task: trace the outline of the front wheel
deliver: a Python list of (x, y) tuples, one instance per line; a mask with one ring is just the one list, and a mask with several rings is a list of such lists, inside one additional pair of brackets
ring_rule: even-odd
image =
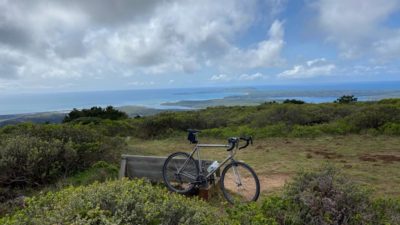
[(188, 154), (183, 152), (177, 152), (170, 155), (165, 161), (163, 168), (163, 178), (165, 183), (169, 190), (179, 193), (184, 194), (190, 193), (194, 189), (197, 179), (199, 175), (199, 169), (198, 165), (194, 159)]
[(257, 200), (259, 196), (260, 192), (260, 185), (259, 180), (256, 174), (252, 168), (246, 164), (242, 162), (236, 162), (236, 161), (227, 165), (224, 169), (221, 176), (220, 182), (221, 188), (225, 198), (232, 204), (242, 203), (246, 203)]

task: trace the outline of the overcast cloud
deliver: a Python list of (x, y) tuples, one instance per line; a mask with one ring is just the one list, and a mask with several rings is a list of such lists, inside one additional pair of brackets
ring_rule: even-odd
[[(188, 85), (212, 85), (219, 81), (244, 82), (264, 80), (268, 77), (277, 81), (282, 80), (335, 75), (337, 67), (347, 66), (353, 62), (344, 60), (362, 59), (361, 64), (372, 67), (371, 63), (389, 63), (394, 66), (400, 56), (400, 26), (396, 22), (386, 25), (399, 10), (399, 0), (365, 1), (335, 0), (305, 1), (302, 7), (317, 21), (318, 25), (315, 29), (322, 34), (322, 39), (315, 46), (334, 45), (338, 51), (337, 57), (325, 58), (331, 54), (321, 50), (311, 56), (305, 55), (302, 59), (290, 60), (285, 50), (293, 47), (286, 31), (294, 26), (301, 26), (292, 18), (301, 8), (293, 10), (288, 7), (289, 1), (281, 0), (251, 0), (245, 1), (235, 0), (205, 1), (187, 0), (126, 0), (46, 1), (42, 0), (22, 1), (0, 0), (0, 91), (4, 92), (56, 90), (118, 89), (145, 87), (178, 87)], [(308, 65), (307, 61), (319, 58), (318, 65)], [(300, 50), (307, 53), (307, 49)], [(197, 83), (193, 83), (194, 77)]]

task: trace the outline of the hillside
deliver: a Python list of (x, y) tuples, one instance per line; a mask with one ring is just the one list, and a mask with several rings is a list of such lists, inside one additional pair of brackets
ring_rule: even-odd
[[(142, 216), (129, 217), (129, 215), (146, 215), (147, 223), (163, 224), (156, 221), (172, 221), (179, 212), (187, 212), (179, 219), (197, 221), (191, 210), (203, 210), (205, 218), (214, 218), (219, 212), (223, 212), (218, 221), (200, 220), (202, 224), (310, 224), (310, 218), (316, 218), (320, 221), (333, 220), (339, 211), (354, 224), (393, 224), (397, 224), (400, 206), (398, 187), (400, 183), (398, 172), (400, 168), (400, 99), (386, 99), (373, 102), (361, 102), (309, 104), (291, 100), (284, 103), (268, 102), (253, 106), (225, 106), (211, 107), (194, 111), (164, 112), (139, 118), (118, 117), (114, 119), (91, 118), (91, 110), (108, 113), (95, 107), (90, 110), (82, 110), (82, 118), (70, 117), (71, 121), (60, 124), (45, 124), (23, 123), (0, 128), (0, 215), (5, 216), (0, 222), (4, 224), (25, 224), (33, 216), (37, 222), (31, 224), (43, 224), (50, 219), (67, 223), (86, 224), (113, 223), (122, 218), (140, 223)], [(258, 204), (229, 207), (221, 196), (208, 203), (198, 203), (181, 196), (170, 196), (162, 186), (148, 184), (141, 181), (115, 181), (121, 153), (165, 156), (176, 151), (190, 151), (193, 146), (186, 141), (187, 128), (202, 129), (199, 137), (201, 143), (225, 143), (229, 136), (252, 135), (255, 141), (253, 146), (238, 153), (237, 158), (246, 162), (254, 168), (261, 181), (261, 197)], [(210, 149), (202, 151), (204, 158), (220, 160), (227, 154), (225, 150)], [(115, 189), (126, 190), (130, 187), (136, 187), (132, 192), (116, 193)], [(53, 207), (48, 214), (41, 213), (49, 204)], [(132, 206), (135, 202), (148, 205), (148, 207)], [(184, 208), (188, 204), (197, 205), (201, 208)], [(325, 200), (320, 202), (320, 196), (335, 204), (330, 206)], [(310, 201), (325, 207), (317, 209)], [(155, 199), (145, 193), (151, 193), (161, 199)], [(110, 198), (95, 193), (109, 193)], [(26, 203), (21, 196), (30, 196)], [(165, 208), (154, 207), (158, 204), (164, 204)], [(75, 217), (77, 212), (81, 212), (82, 218)], [(313, 214), (331, 215), (319, 217)], [(330, 191), (319, 190), (322, 186)], [(73, 114), (81, 114), (78, 109)], [(28, 208), (20, 208), (27, 203)], [(177, 208), (171, 207), (173, 203)]]

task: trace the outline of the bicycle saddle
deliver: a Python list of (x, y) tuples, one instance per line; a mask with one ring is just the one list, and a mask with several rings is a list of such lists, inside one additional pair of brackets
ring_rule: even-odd
[(194, 133), (195, 134), (196, 133), (200, 133), (202, 131), (193, 129), (188, 129), (186, 130), (190, 133)]

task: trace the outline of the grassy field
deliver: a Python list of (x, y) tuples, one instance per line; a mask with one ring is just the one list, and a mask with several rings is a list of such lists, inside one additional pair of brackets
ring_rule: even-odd
[[(372, 190), (376, 196), (400, 196), (400, 174), (400, 138), (388, 136), (349, 135), (345, 136), (327, 136), (315, 138), (267, 138), (260, 140), (255, 140), (254, 145), (244, 150), (238, 151), (236, 159), (243, 160), (254, 168), (259, 176), (261, 183), (263, 196), (280, 192), (285, 182), (290, 180), (293, 175), (302, 170), (312, 170), (328, 164), (341, 168), (343, 173), (358, 183)], [(193, 146), (189, 144), (183, 134), (181, 138), (175, 138), (145, 141), (137, 139), (128, 139), (129, 147), (127, 154), (150, 155), (166, 156), (175, 151), (184, 151), (189, 152)], [(224, 149), (213, 149), (202, 149), (201, 153), (203, 159), (214, 159), (220, 161), (226, 157), (227, 153)], [(200, 143), (226, 143), (221, 139), (204, 139), (200, 138)]]

